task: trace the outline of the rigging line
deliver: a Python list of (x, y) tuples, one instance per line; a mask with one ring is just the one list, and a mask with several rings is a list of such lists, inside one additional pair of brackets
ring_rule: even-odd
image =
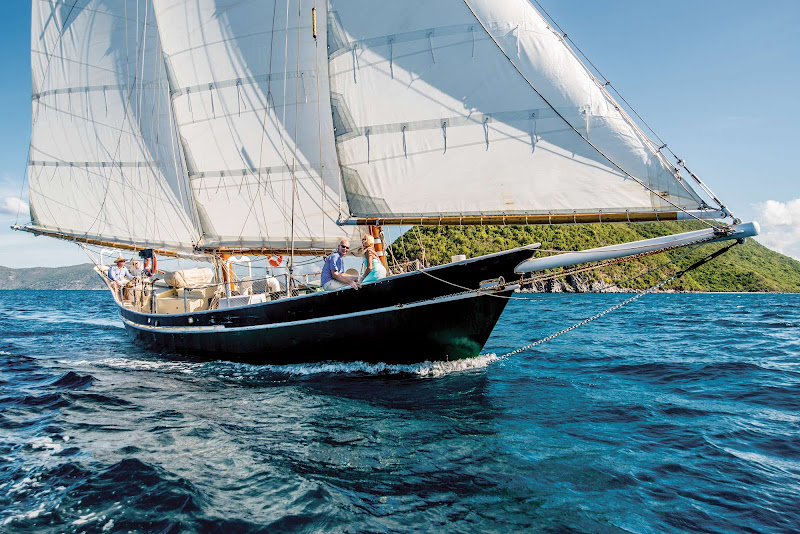
[[(726, 208), (723, 204), (705, 184), (687, 168), (683, 164), (683, 159), (678, 156), (638, 112), (625, 98), (619, 91), (568, 35), (563, 30), (556, 21), (542, 6), (537, 0), (530, 0), (543, 12), (552, 24), (557, 28), (563, 39), (569, 42), (574, 48), (602, 79), (604, 83), (599, 87), (604, 93), (608, 94), (607, 87), (610, 87), (613, 91), (627, 107), (655, 137), (661, 145), (655, 152), (659, 152), (663, 149), (667, 149), (677, 162), (679, 166), (683, 166), (692, 177), (700, 186), (717, 204), (722, 209)], [(575, 58), (581, 61), (570, 47), (566, 47)]]
[[(184, 224), (188, 223), (187, 228), (190, 232), (196, 245), (202, 235), (202, 228), (200, 224), (195, 202), (191, 190), (191, 185), (188, 178), (188, 171), (184, 174), (183, 163), (183, 157), (180, 153), (181, 147), (177, 138), (173, 102), (169, 96), (170, 86), (170, 78), (167, 76), (168, 89), (165, 96), (167, 101), (166, 105), (169, 122), (168, 126), (170, 134), (170, 144), (173, 162), (173, 167), (178, 185), (179, 195), (179, 200), (182, 210), (188, 203), (190, 212), (186, 215), (193, 217), (192, 221), (184, 221)], [(166, 59), (163, 67), (166, 72)]]
[[(320, 191), (321, 197), (320, 201), (321, 213), (321, 233), (323, 240), (323, 247), (325, 239), (325, 222), (326, 217), (325, 202), (326, 196), (323, 172), (322, 145), (322, 141), (321, 124), (322, 120), (321, 111), (321, 101), (319, 75), (319, 44), (316, 35), (314, 35), (315, 45), (315, 68), (316, 88), (317, 110), (318, 136), (319, 155), (320, 167)], [(312, 13), (316, 14), (316, 7), (317, 1), (314, 0)], [(327, 39), (327, 29), (326, 31), (326, 41)]]
[[(142, 76), (140, 80), (140, 116), (139, 121), (141, 134), (141, 122), (144, 118), (144, 114), (141, 108), (144, 103), (144, 84), (145, 58), (147, 21), (150, 2), (145, 0), (145, 13), (143, 23), (142, 38), (143, 42), (142, 61)], [(146, 174), (148, 196), (153, 190), (153, 184), (158, 166), (158, 135), (156, 132), (154, 141), (156, 153), (156, 159), (152, 162), (155, 166), (155, 170), (152, 165), (147, 169)], [(145, 222), (144, 229), (144, 238), (147, 239), (148, 222), (151, 224), (152, 239), (155, 240), (156, 226), (156, 221), (158, 198), (153, 198), (152, 206), (153, 212), (153, 220)], [(153, 87), (153, 106), (151, 110), (150, 139), (154, 139), (154, 115), (156, 100), (155, 96), (157, 85)], [(156, 60), (153, 63), (154, 74), (153, 79), (157, 78), (160, 83), (160, 76), (154, 75), (158, 64)], [(150, 151), (144, 146), (142, 147), (147, 159), (150, 160)], [(149, 219), (148, 215), (149, 202), (145, 204), (145, 218)], [(134, 228), (138, 221), (134, 218)]]
[[(143, 129), (141, 123), (143, 115), (142, 111), (144, 92), (145, 62), (146, 50), (146, 45), (147, 19), (149, 7), (149, 0), (144, 0), (144, 19), (142, 22), (141, 43), (142, 41), (141, 52), (141, 75), (139, 79), (137, 110), (139, 117), (139, 130)], [(139, 4), (137, 0), (137, 25), (138, 23), (138, 12)]]
[[(297, 192), (296, 179), (297, 146), (297, 142), (299, 127), (298, 120), (300, 103), (299, 102), (299, 92), (300, 84), (296, 78), (295, 83), (296, 87), (295, 102), (294, 133), (294, 150), (292, 176), (292, 196), (291, 219), (291, 252), (287, 268), (291, 279), (294, 266), (295, 230), (294, 226), (295, 216), (295, 204)], [(298, 0), (298, 26), (297, 35), (296, 66), (298, 78), (300, 73), (300, 57), (301, 33), (302, 0)]]
[(604, 87), (611, 87), (615, 93), (628, 107), (666, 149), (677, 159), (679, 159), (677, 155), (672, 151), (658, 134), (624, 97), (582, 50), (560, 26), (556, 20), (546, 11), (538, 0), (530, 0), (543, 13), (556, 28), (559, 32), (574, 48), (604, 81)]
[(271, 93), (272, 71), (274, 45), (275, 23), (277, 12), (277, 0), (273, 4), (273, 9), (270, 38), (269, 59), (267, 77), (267, 92), (261, 131), (261, 138), (259, 146), (259, 161), (257, 169), (257, 181), (258, 185), (256, 195), (252, 200), (247, 214), (244, 219), (240, 233), (242, 235), (258, 198), (261, 209), (261, 223), (259, 226), (260, 233), (262, 224), (268, 241), (270, 241), (269, 234), (269, 229), (266, 223), (266, 215), (264, 208), (263, 195), (261, 194), (262, 176), (262, 167), (265, 137), (267, 120), (270, 108)]
[(595, 145), (585, 137), (542, 95), (508, 55), (477, 15), (467, 0), (463, 0), (465, 5), (469, 9), (473, 16), (500, 51), (507, 59), (518, 73), (534, 91), (556, 114), (560, 118), (582, 139), (600, 155), (620, 171), (645, 189), (680, 211), (701, 222), (705, 225), (715, 229), (715, 226), (700, 218), (667, 198), (662, 197), (653, 189), (631, 174), (614, 161)]
[[(115, 161), (121, 147), (122, 139), (122, 129), (127, 122), (130, 126), (129, 120), (130, 114), (130, 107), (134, 89), (136, 85), (136, 79), (135, 76), (133, 82), (129, 88), (127, 97), (125, 100), (123, 114), (123, 120), (120, 128), (120, 132), (112, 158), (112, 163)], [(105, 190), (103, 200), (96, 216), (86, 231), (86, 235), (92, 229), (99, 219), (104, 213), (105, 206), (109, 195), (111, 179), (110, 174), (113, 174), (114, 165), (110, 166), (110, 173), (107, 177)], [(127, 14), (126, 16), (126, 51), (127, 49)], [(120, 175), (123, 180), (125, 184), (124, 176), (120, 168)], [(106, 215), (106, 224), (109, 224), (109, 222)], [(137, 29), (138, 27), (138, 14), (137, 16)], [(137, 3), (137, 14), (138, 12), (138, 1)], [(137, 32), (137, 40), (138, 38), (138, 30)], [(137, 51), (137, 59), (138, 57), (138, 49)], [(138, 69), (138, 65), (135, 67)], [(123, 209), (122, 213), (125, 213)]]
[(602, 317), (660, 288), (669, 283), (673, 282), (692, 270), (699, 267), (723, 254), (739, 243), (735, 242), (721, 249), (702, 259), (685, 269), (639, 293), (615, 305), (608, 309), (547, 337), (538, 340), (501, 356), (501, 359), (523, 352), (549, 341)]
[[(19, 224), (19, 218), (22, 207), (23, 202), (22, 197), (24, 193), (25, 185), (26, 181), (29, 181), (30, 167), (30, 141), (29, 144), (29, 150), (27, 151), (26, 160), (25, 172), (23, 174), (23, 178), (21, 182), (21, 186), (20, 191), (18, 198), (18, 202), (15, 220), (15, 225)], [(28, 199), (29, 203), (29, 215), (30, 213), (30, 194)]]
[[(531, 285), (569, 276), (614, 265), (644, 258), (650, 256), (664, 253), (687, 246), (693, 247), (684, 254), (663, 264), (662, 266), (672, 263), (686, 256), (707, 242), (715, 238), (709, 238), (686, 245), (678, 245), (664, 248), (653, 251), (641, 253), (630, 256), (597, 262), (587, 266), (566, 269), (550, 274), (541, 275), (537, 277), (533, 277), (522, 282), (522, 285)], [(638, 275), (616, 283), (603, 289), (615, 287), (627, 282), (632, 281), (653, 271), (651, 270)]]
[[(287, 0), (286, 5), (285, 29), (284, 34), (285, 37), (283, 65), (285, 70), (288, 69), (288, 45), (290, 2)], [(282, 107), (281, 124), (286, 125), (286, 104), (287, 82), (287, 76), (283, 75), (283, 82)], [(281, 198), (284, 204), (286, 204), (285, 193), (285, 181), (281, 181)], [(284, 240), (286, 245), (287, 253), (289, 250), (289, 243), (286, 237), (287, 235), (286, 220), (284, 217)], [(280, 136), (284, 162), (288, 164), (283, 138), (283, 135)], [(299, 48), (297, 52), (299, 59)], [(291, 201), (294, 202), (294, 196)], [(296, 123), (294, 128), (297, 128)]]
[[(707, 242), (715, 238), (711, 237), (695, 241), (685, 245), (678, 245), (664, 248), (654, 251), (647, 252), (625, 257), (594, 263), (588, 266), (561, 271), (534, 279), (522, 280), (521, 285), (531, 285), (534, 283), (546, 281), (553, 279), (562, 278), (572, 274), (597, 269), (616, 264), (631, 261), (685, 247), (693, 247), (685, 253), (641, 274), (623, 280), (603, 289), (609, 289), (634, 280), (656, 271), (685, 257)], [(420, 271), (438, 281), (465, 291), (467, 292), (476, 290), (456, 284), (435, 276), (425, 270)], [(489, 294), (489, 296), (514, 300), (531, 300), (524, 297), (516, 297), (510, 296), (506, 297), (499, 295)]]

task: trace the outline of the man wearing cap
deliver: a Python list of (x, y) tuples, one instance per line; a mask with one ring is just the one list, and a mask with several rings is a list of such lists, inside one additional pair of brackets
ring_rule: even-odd
[(117, 264), (111, 267), (108, 272), (108, 276), (112, 283), (112, 287), (116, 293), (118, 292), (120, 287), (128, 283), (124, 280), (127, 278), (131, 280), (134, 278), (125, 266), (125, 259), (120, 255), (115, 262)]

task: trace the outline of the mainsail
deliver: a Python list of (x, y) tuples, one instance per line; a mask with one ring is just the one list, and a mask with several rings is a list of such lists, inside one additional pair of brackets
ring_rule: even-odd
[(659, 212), (702, 208), (701, 200), (582, 64), (527, 0), (465, 0), (415, 1), (330, 0), (329, 41), (331, 87), (337, 145), (350, 208), (358, 217), (442, 216), (620, 212)]
[(194, 221), (194, 210), (170, 110), (169, 93), (154, 15), (148, 2), (124, 2), (117, 0), (80, 0), (73, 3), (33, 1), (32, 32), (33, 123), (29, 159), (29, 175), (32, 228), (65, 236), (174, 250), (191, 250), (199, 239), (199, 229)]
[(339, 224), (415, 218), (459, 224), (466, 218), (544, 222), (602, 221), (610, 213), (630, 220), (657, 219), (685, 211), (707, 217), (718, 216), (686, 181), (527, 0), (274, 0), (124, 0), (33, 1), (32, 45), (34, 122), (30, 153), (31, 229), (122, 244), (210, 252), (323, 251), (348, 234)]

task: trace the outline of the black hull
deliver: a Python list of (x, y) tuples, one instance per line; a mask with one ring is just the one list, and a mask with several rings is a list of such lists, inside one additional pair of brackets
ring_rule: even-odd
[(176, 328), (174, 332), (136, 327), (126, 322), (126, 327), (137, 339), (150, 345), (172, 352), (259, 364), (311, 363), (331, 360), (400, 363), (412, 363), (428, 360), (449, 360), (473, 357), (479, 354), (507, 303), (512, 289), (490, 295), (473, 293), (400, 306), (311, 320), (256, 326), (203, 331), (189, 328)]
[(533, 254), (529, 248), (510, 251), (388, 278), (357, 290), (348, 289), (327, 293), (319, 293), (244, 307), (173, 315), (143, 314), (120, 307), (125, 328), (148, 346), (188, 355), (263, 364), (277, 364), (334, 360), (403, 363), (468, 358), (479, 354), (507, 303), (512, 289), (503, 287), (494, 291), (477, 292), (480, 282), (500, 276), (513, 283), (513, 267)]

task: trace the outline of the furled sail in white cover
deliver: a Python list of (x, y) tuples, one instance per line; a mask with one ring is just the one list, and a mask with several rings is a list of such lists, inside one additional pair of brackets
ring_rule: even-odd
[[(186, 159), (189, 179), (197, 201), (205, 247), (290, 248), (292, 234), (296, 249), (331, 249), (346, 232), (335, 224), (340, 212), (340, 179), (333, 138), (327, 68), (326, 33), (324, 24), (325, 2), (317, 2), (321, 14), (316, 43), (312, 33), (311, 1), (285, 0), (266, 2), (255, 0), (154, 0), (173, 93), (173, 103)], [(292, 200), (294, 172), (296, 197)]]
[(79, 0), (70, 2), (44, 0), (32, 2), (32, 36), (33, 122), (29, 164), (30, 202), (33, 228), (79, 237), (169, 250), (190, 250), (199, 236), (170, 108), (168, 87), (154, 15), (149, 0)]
[(624, 113), (527, 0), (330, 0), (328, 18), (329, 69), (336, 144), (351, 213), (363, 217), (514, 214), (676, 211), (676, 206), (695, 210), (703, 206), (697, 194), (678, 177), (675, 170)]

